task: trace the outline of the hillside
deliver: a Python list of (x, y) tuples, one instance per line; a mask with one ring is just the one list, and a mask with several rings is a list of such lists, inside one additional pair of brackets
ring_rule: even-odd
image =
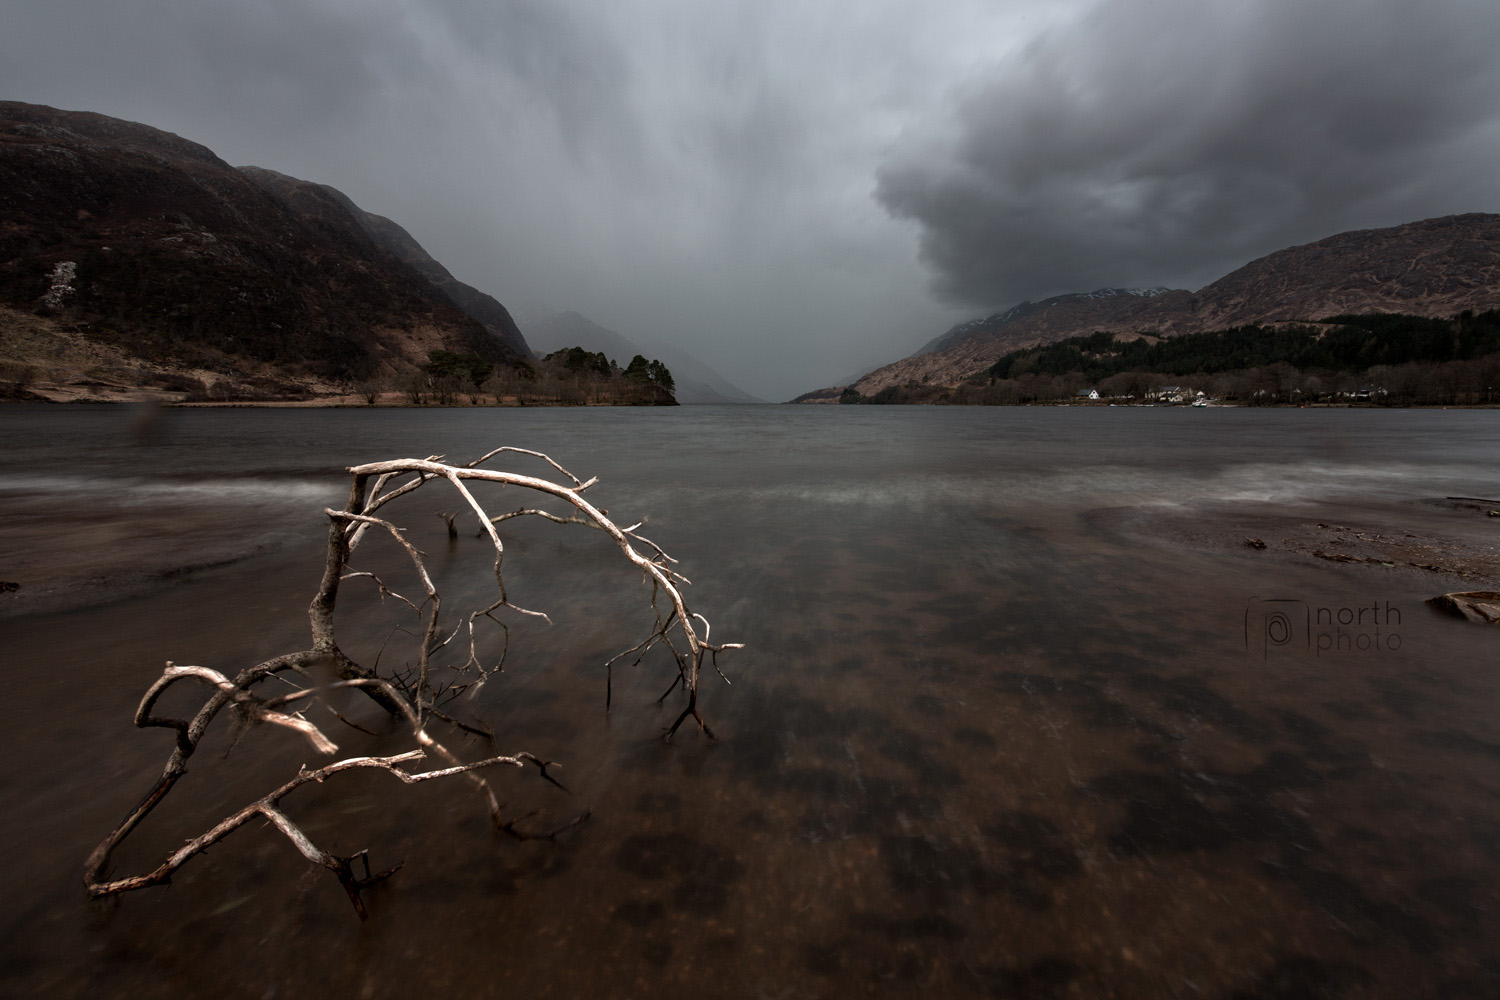
[(342, 206), (377, 244), (416, 270), (467, 315), (481, 323), (492, 336), (518, 356), (531, 357), (532, 352), (508, 310), (491, 296), (457, 279), (425, 250), (408, 231), (390, 219), (364, 211), (343, 193), (328, 185), (316, 184), (258, 167), (240, 167), (239, 171), (282, 198), (295, 208), (325, 196)]
[(919, 353), (868, 373), (853, 388), (867, 397), (893, 385), (956, 385), (980, 373), (1010, 351), (1100, 331), (1117, 333), (1150, 332), (1169, 336), (1255, 324), (1313, 320), (1332, 315), (1390, 313), (1447, 318), (1467, 309), (1479, 312), (1500, 307), (1500, 215), (1472, 214), (1425, 220), (1391, 228), (1346, 232), (1314, 243), (1282, 250), (1249, 263), (1198, 291), (1109, 289), (1022, 303), (1002, 313), (960, 325), (928, 343)]
[(525, 328), (526, 338), (539, 354), (574, 346), (602, 353), (624, 365), (636, 354), (660, 359), (671, 371), (675, 379), (675, 395), (678, 402), (687, 405), (759, 404), (766, 402), (747, 393), (686, 352), (660, 344), (639, 344), (574, 312), (566, 312), (529, 321)]
[(237, 171), (201, 145), (159, 130), (94, 114), (0, 101), (0, 349), (15, 381), (117, 389), (135, 386), (251, 397), (318, 395), (371, 377), (410, 374), (436, 349), (502, 362), (530, 355), (523, 339), (496, 314), (489, 323), (462, 310), (442, 285), (452, 277), (392, 223), (369, 216), (335, 190), (250, 168)]

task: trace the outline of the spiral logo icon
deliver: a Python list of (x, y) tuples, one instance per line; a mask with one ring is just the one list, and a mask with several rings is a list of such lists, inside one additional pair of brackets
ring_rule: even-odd
[(1272, 650), (1310, 647), (1310, 617), (1306, 602), (1294, 599), (1265, 599), (1253, 597), (1247, 602), (1244, 627), (1246, 650), (1259, 650), (1263, 656), (1268, 656)]

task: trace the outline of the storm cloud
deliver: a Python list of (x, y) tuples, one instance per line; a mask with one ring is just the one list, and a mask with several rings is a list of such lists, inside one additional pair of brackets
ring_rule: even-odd
[(203, 143), (233, 164), (254, 164), (340, 188), (367, 210), (396, 219), (458, 276), (520, 311), (573, 309), (632, 338), (668, 343), (694, 354), (755, 395), (783, 399), (901, 357), (958, 320), (1047, 294), (1110, 285), (1200, 282), (1286, 244), (1449, 212), (1500, 210), (1497, 175), (1500, 7), (1483, 2), (1366, 0), (1190, 2), (1183, 0), (824, 0), (253, 0), (25, 0), (0, 7), (0, 96), (139, 121)]
[(904, 354), (957, 316), (928, 297), (910, 223), (893, 220), (873, 198), (874, 170), (897, 135), (967, 69), (1013, 45), (1038, 20), (1029, 3), (1002, 10), (982, 0), (946, 0), (915, 20), (911, 4), (890, 0), (819, 4), (773, 0), (705, 4), (690, 0), (294, 0), (50, 0), (0, 9), (0, 94), (12, 99), (103, 113), (166, 129), (207, 145), (231, 163), (259, 165), (340, 188), (364, 208), (399, 221), (457, 275), (521, 311), (574, 309), (631, 337), (673, 342), (760, 396), (781, 398)]
[(934, 270), (934, 290), (949, 300), (983, 308), (1105, 286), (1177, 285), (1194, 288), (1266, 252), (1348, 230), (1500, 206), (1500, 173), (1477, 165), (1500, 162), (1500, 66), (1493, 49), (1500, 32), (1500, 6), (1492, 2), (1377, 0), (1334, 3), (1276, 0), (1210, 4), (1195, 0), (1113, 0), (1037, 37), (1020, 53), (954, 91), (948, 112), (914, 129), (879, 174), (878, 197), (894, 215), (921, 223), (921, 257)]

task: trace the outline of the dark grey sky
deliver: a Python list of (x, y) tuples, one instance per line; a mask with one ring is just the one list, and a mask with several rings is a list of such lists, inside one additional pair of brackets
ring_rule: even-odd
[(1487, 0), (1125, 0), (1110, 2), (662, 0), (23, 0), (0, 9), (0, 96), (138, 120), (207, 144), (231, 163), (260, 165), (339, 187), (367, 209), (397, 219), (458, 276), (516, 306), (575, 309), (624, 334), (675, 342), (753, 393), (778, 400), (904, 355), (954, 321), (1054, 293), (1113, 285), (1199, 285), (1260, 254), (1341, 231), (1463, 211), (1500, 211), (1500, 4)]

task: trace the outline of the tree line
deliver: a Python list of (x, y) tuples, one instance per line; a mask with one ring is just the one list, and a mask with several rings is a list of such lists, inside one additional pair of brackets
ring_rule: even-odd
[(397, 401), (411, 405), (674, 405), (675, 380), (664, 363), (638, 354), (623, 368), (604, 354), (575, 347), (558, 350), (538, 359), (516, 359), (507, 364), (487, 361), (475, 355), (443, 350), (430, 351), (426, 363), (402, 375), (366, 380), (358, 389), (371, 406), (397, 393)]
[(1500, 309), (1479, 313), (1467, 311), (1448, 319), (1393, 314), (1339, 315), (1311, 323), (1245, 326), (1170, 337), (1146, 333), (1127, 339), (1106, 331), (1008, 352), (981, 374), (956, 387), (910, 385), (889, 387), (867, 398), (846, 388), (840, 403), (938, 403), (1012, 405), (1073, 399), (1079, 391), (1095, 387), (1103, 398), (1144, 400), (1165, 385), (1182, 385), (1215, 398), (1255, 405), (1352, 402), (1391, 405), (1472, 405), (1500, 403)]
[(1300, 371), (1349, 372), (1416, 362), (1436, 363), (1471, 360), (1500, 351), (1500, 309), (1475, 315), (1471, 310), (1449, 320), (1396, 314), (1344, 315), (1319, 320), (1317, 324), (1251, 325), (1164, 338), (1152, 333), (1121, 342), (1114, 333), (1101, 332), (1002, 355), (987, 372), (999, 380), (1032, 372), (1055, 375), (1076, 372), (1095, 382), (1125, 371), (1178, 375), (1234, 371), (1285, 363)]

